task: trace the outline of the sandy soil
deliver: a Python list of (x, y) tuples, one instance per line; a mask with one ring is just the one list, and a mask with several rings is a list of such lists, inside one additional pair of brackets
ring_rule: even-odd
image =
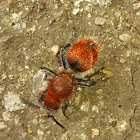
[[(60, 0), (23, 0), (10, 0), (6, 1), (0, 1), (0, 103), (1, 107), (0, 114), (0, 139), (13, 140), (98, 140), (140, 140), (140, 86), (140, 66), (140, 0), (134, 0), (66, 0), (68, 1)], [(73, 43), (82, 38), (91, 38), (99, 45), (100, 51), (98, 61), (94, 68), (103, 66), (113, 73), (113, 77), (105, 81), (100, 81), (95, 85), (90, 87), (80, 88), (74, 91), (69, 101), (69, 106), (66, 111), (66, 112), (70, 119), (68, 119), (63, 115), (61, 106), (58, 110), (53, 111), (42, 109), (38, 109), (28, 106), (26, 108), (15, 111), (6, 111), (4, 103), (4, 95), (10, 92), (12, 92), (33, 102), (38, 99), (32, 94), (33, 81), (33, 77), (41, 66), (45, 66), (57, 72), (59, 65), (56, 57), (53, 53), (51, 49), (54, 46), (64, 46), (70, 41)], [(66, 132), (49, 118), (46, 117), (47, 114), (52, 114), (67, 130)]]

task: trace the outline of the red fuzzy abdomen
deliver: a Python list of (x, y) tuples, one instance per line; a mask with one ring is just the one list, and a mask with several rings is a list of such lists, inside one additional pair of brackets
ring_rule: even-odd
[(47, 91), (47, 94), (45, 96), (43, 102), (44, 100), (44, 104), (47, 108), (52, 109), (57, 109), (61, 103), (59, 99), (55, 98), (51, 93), (50, 95), (50, 91)]
[(58, 75), (54, 77), (53, 78), (50, 82), (48, 86), (48, 89), (44, 99), (44, 104), (49, 108), (53, 109), (57, 109), (61, 103), (63, 101), (67, 101), (68, 99), (68, 98), (73, 91), (73, 89), (74, 79), (69, 76), (69, 75), (64, 72), (63, 72)]
[(77, 71), (83, 72), (88, 70), (93, 67), (97, 60), (98, 52), (99, 52), (97, 44), (96, 44), (91, 40), (82, 40), (78, 42), (73, 45), (69, 50), (67, 54), (67, 58), (68, 62), (72, 69), (76, 70)]

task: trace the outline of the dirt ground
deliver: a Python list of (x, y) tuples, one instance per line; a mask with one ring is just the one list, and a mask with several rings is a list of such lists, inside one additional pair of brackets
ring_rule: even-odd
[[(0, 103), (1, 107), (0, 114), (0, 139), (7, 140), (140, 140), (140, 77), (140, 6), (140, 0), (85, 0), (30, 0), (32, 1), (26, 0), (1, 0), (0, 3)], [(45, 66), (57, 72), (60, 67), (58, 63), (57, 58), (52, 51), (53, 46), (65, 46), (70, 40), (72, 44), (78, 40), (84, 38), (89, 38), (94, 40), (99, 46), (100, 51), (98, 61), (94, 68), (105, 66), (104, 67), (113, 73), (113, 77), (107, 80), (98, 82), (96, 85), (90, 87), (80, 88), (73, 93), (69, 101), (69, 106), (66, 111), (66, 112), (70, 119), (68, 119), (63, 115), (61, 106), (58, 110), (52, 111), (43, 109), (39, 109), (28, 106), (25, 108), (14, 111), (10, 111), (5, 108), (4, 99), (4, 95), (12, 92), (33, 102), (36, 98), (32, 93), (33, 84), (32, 79), (41, 66)], [(66, 132), (51, 119), (46, 117), (46, 114), (51, 114), (66, 128)]]

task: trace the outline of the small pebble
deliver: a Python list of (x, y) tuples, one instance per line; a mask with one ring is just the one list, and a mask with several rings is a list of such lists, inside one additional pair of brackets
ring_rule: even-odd
[(28, 128), (28, 133), (31, 134), (34, 132), (30, 129), (32, 128)]
[(119, 38), (121, 41), (128, 42), (131, 38), (131, 36), (127, 34), (123, 34), (119, 36)]
[(51, 50), (54, 56), (55, 55), (56, 56), (59, 51), (60, 47), (61, 46), (55, 45), (57, 46), (53, 46), (51, 49)]
[(1, 37), (0, 38), (0, 43), (3, 43), (7, 41), (10, 37), (11, 36), (3, 36)]
[(102, 89), (99, 89), (94, 92), (97, 94), (101, 94), (102, 93)]
[(0, 130), (6, 128), (7, 126), (8, 125), (4, 124), (4, 122), (0, 122)]
[(8, 0), (8, 5), (11, 5), (13, 2), (13, 0)]
[(123, 121), (123, 122), (120, 126), (122, 130), (126, 130), (126, 125), (127, 125), (126, 121)]
[(90, 106), (90, 102), (83, 102), (80, 108), (81, 108), (82, 111), (88, 112)]
[(37, 134), (40, 135), (44, 135), (44, 132), (40, 130), (37, 130)]
[(74, 14), (72, 15), (77, 15), (79, 13), (80, 9), (81, 8), (75, 8), (76, 9), (73, 9), (72, 13)]
[(25, 29), (26, 27), (26, 22), (25, 22), (22, 24), (22, 28)]
[(64, 0), (60, 0), (61, 3), (64, 3)]
[(37, 119), (33, 119), (32, 121), (34, 125), (38, 125), (38, 120)]
[(134, 3), (133, 6), (134, 9), (136, 10), (140, 8), (140, 2), (136, 3)]
[(18, 29), (21, 30), (22, 28), (21, 24), (20, 26), (19, 24)]
[(47, 88), (48, 82), (45, 80), (46, 76), (46, 72), (43, 70), (38, 70), (40, 71), (36, 72), (33, 78), (33, 91), (32, 89), (33, 94), (37, 97), (39, 97), (41, 92), (46, 90)]
[(20, 13), (13, 13), (11, 18), (14, 23), (16, 20), (16, 23), (19, 19), (20, 21), (21, 16), (23, 13), (23, 11), (18, 12)]
[(9, 121), (11, 118), (10, 112), (6, 111), (4, 112), (3, 112), (2, 116), (4, 121)]
[(34, 26), (30, 28), (30, 30), (32, 33), (35, 32), (36, 29), (35, 24)]
[(94, 105), (93, 107), (92, 105), (92, 111), (98, 113), (99, 113), (98, 106)]
[(117, 127), (119, 131), (125, 131), (126, 129), (127, 124), (128, 125), (126, 121), (124, 120), (123, 120), (117, 124)]
[(87, 140), (87, 135), (84, 133), (83, 132), (80, 136), (80, 140)]
[(0, 93), (2, 93), (5, 89), (6, 86), (5, 85), (1, 86), (0, 84)]
[(105, 75), (109, 78), (114, 76), (113, 72), (111, 71), (105, 70), (101, 71), (105, 74), (107, 74)]
[(13, 92), (11, 92), (9, 91), (8, 93), (4, 95), (4, 107), (5, 107), (7, 111), (14, 111), (19, 110), (27, 107), (26, 106), (26, 105), (22, 103), (20, 98), (19, 95)]
[(131, 51), (132, 50), (128, 50), (126, 53), (126, 56), (129, 57), (130, 57)]
[(86, 15), (89, 17), (87, 18), (91, 18), (92, 17), (91, 14)]
[(111, 5), (112, 1), (113, 0), (94, 0), (92, 1), (96, 1), (94, 2), (100, 6), (107, 6)]
[(120, 59), (120, 63), (123, 64), (127, 61), (125, 59), (121, 57)]
[(7, 78), (7, 76), (4, 72), (4, 74), (2, 74), (2, 78), (3, 80)]
[(17, 114), (15, 117), (15, 125), (18, 125), (19, 123), (20, 118)]
[(10, 74), (9, 76), (8, 74), (8, 78), (11, 80), (13, 80), (14, 76), (15, 75)]
[(140, 12), (136, 12), (136, 15), (139, 16), (140, 16)]
[(107, 20), (101, 17), (96, 17), (95, 20), (95, 24), (98, 25), (104, 25), (104, 24), (106, 21)]
[(28, 67), (26, 64), (25, 69), (29, 69), (29, 65)]
[(100, 135), (99, 134), (99, 130), (95, 128), (93, 128), (91, 129), (92, 133), (92, 137)]

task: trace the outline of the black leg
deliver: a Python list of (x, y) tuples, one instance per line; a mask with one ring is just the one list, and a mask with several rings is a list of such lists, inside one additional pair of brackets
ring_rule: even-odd
[(43, 101), (46, 93), (46, 91), (44, 91), (39, 99), (39, 103), (42, 104)]
[(65, 133), (66, 131), (65, 127), (58, 122), (53, 115), (48, 115), (49, 119), (50, 117), (55, 123), (56, 121), (56, 124), (60, 126), (64, 131)]
[(43, 69), (48, 71), (57, 76), (57, 74), (53, 71), (46, 67), (40, 67), (40, 69)]
[(72, 30), (71, 38), (68, 43), (64, 46), (61, 46), (61, 47), (58, 53), (57, 52), (58, 62), (62, 67), (63, 65), (63, 67), (65, 70), (69, 67), (66, 57), (67, 52), (71, 45), (72, 42), (72, 45), (74, 41), (77, 36), (76, 33), (76, 29), (77, 28), (73, 27), (73, 32)]
[(66, 49), (67, 49), (72, 45), (69, 43), (67, 43), (64, 48), (63, 45), (60, 49), (60, 50), (57, 54), (58, 59), (58, 63), (62, 66), (64, 66), (62, 67), (66, 70), (68, 68), (68, 64), (66, 59), (66, 55), (67, 51)]
[(26, 104), (35, 108), (41, 108), (39, 106), (31, 102), (24, 98), (21, 98), (21, 101)]
[(69, 119), (67, 115), (66, 114), (66, 110), (68, 106), (68, 103), (66, 102), (64, 102), (64, 105), (62, 107), (62, 112), (64, 116), (68, 119)]
[(101, 67), (100, 69), (96, 71), (92, 74), (86, 77), (86, 78), (90, 78), (100, 73), (102, 73), (102, 70), (104, 70), (104, 67)]
[(76, 80), (75, 85), (83, 87), (90, 86), (92, 86), (101, 81), (107, 80), (108, 79), (112, 77), (113, 75), (114, 74), (110, 71), (104, 70), (103, 66), (102, 68), (97, 71), (93, 74), (85, 78), (76, 78)]

